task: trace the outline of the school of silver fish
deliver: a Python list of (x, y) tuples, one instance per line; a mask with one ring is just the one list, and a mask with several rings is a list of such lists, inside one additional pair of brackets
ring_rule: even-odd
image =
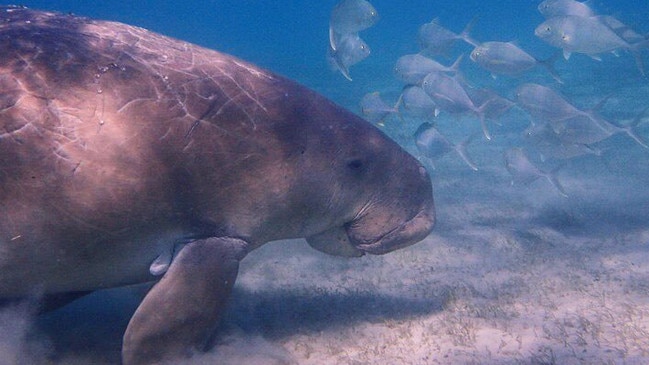
[[(638, 111), (632, 121), (625, 123), (602, 116), (601, 110), (612, 95), (607, 95), (589, 109), (577, 107), (575, 102), (558, 91), (565, 83), (553, 65), (559, 61), (567, 63), (572, 53), (581, 53), (601, 62), (602, 54), (627, 52), (633, 55), (639, 72), (638, 78), (644, 77), (643, 54), (649, 47), (649, 35), (644, 35), (611, 15), (600, 15), (585, 2), (570, 0), (544, 0), (538, 6), (538, 10), (545, 19), (535, 30), (535, 37), (557, 49), (548, 59), (540, 59), (515, 42), (498, 40), (479, 42), (469, 34), (477, 21), (475, 17), (459, 34), (445, 28), (437, 18), (420, 26), (418, 34), (419, 53), (402, 55), (395, 61), (394, 76), (404, 86), (395, 104), (386, 103), (378, 92), (369, 93), (361, 101), (361, 113), (371, 122), (384, 126), (387, 118), (394, 116), (424, 121), (414, 135), (414, 142), (421, 158), (434, 168), (436, 161), (454, 151), (473, 170), (480, 169), (467, 154), (467, 145), (473, 140), (474, 134), (458, 143), (452, 142), (441, 132), (435, 122), (441, 113), (465, 116), (478, 120), (486, 141), (493, 138), (486, 120), (497, 122), (506, 113), (515, 106), (529, 115), (530, 123), (522, 134), (521, 142), (525, 147), (512, 147), (503, 152), (505, 166), (515, 184), (528, 184), (543, 178), (561, 195), (567, 197), (568, 193), (558, 180), (556, 174), (566, 160), (584, 156), (602, 156), (603, 151), (599, 144), (615, 135), (622, 135), (640, 148), (649, 150), (649, 146), (638, 130), (649, 107), (649, 100), (646, 107)], [(545, 74), (547, 82), (537, 83), (521, 81), (507, 97), (501, 96), (494, 90), (486, 88), (474, 88), (464, 77), (460, 69), (465, 54), (459, 55), (450, 65), (438, 62), (434, 57), (449, 54), (458, 43), (463, 43), (472, 48), (468, 58), (495, 78), (502, 76), (513, 81), (528, 73), (538, 70), (539, 75)], [(335, 39), (346, 32), (353, 34), (374, 24), (377, 11), (364, 0), (342, 0), (349, 13), (344, 17), (337, 6), (335, 21), (333, 13), (330, 34)], [(539, 167), (549, 161), (555, 163), (553, 168)], [(354, 23), (357, 27), (342, 27), (341, 23)], [(359, 61), (355, 60), (342, 62), (348, 66)]]

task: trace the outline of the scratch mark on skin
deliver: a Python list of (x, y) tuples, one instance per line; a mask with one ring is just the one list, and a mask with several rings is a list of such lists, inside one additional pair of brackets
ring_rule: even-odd
[(236, 65), (246, 70), (255, 76), (262, 78), (265, 78), (272, 81), (273, 77), (272, 76), (265, 73), (259, 70), (257, 70), (246, 65), (240, 63), (234, 60), (232, 62)]
[(172, 128), (170, 127), (168, 127), (166, 132), (159, 138), (159, 141), (163, 141), (165, 139), (171, 134), (172, 130)]
[(243, 93), (260, 108), (265, 112), (267, 113), (268, 111), (266, 107), (253, 95), (234, 78), (230, 73), (226, 72), (226, 70), (220, 69), (221, 73), (224, 77), (228, 78), (231, 82), (235, 84), (238, 89)]
[(65, 163), (71, 166), (70, 173), (75, 174), (81, 164), (81, 161), (76, 161), (69, 157), (63, 150), (64, 146), (60, 146), (53, 151), (53, 154)]
[(185, 135), (185, 137), (183, 138), (187, 139), (189, 138), (196, 128), (200, 123), (200, 120), (198, 119), (196, 119), (192, 124), (190, 128)]
[(139, 98), (130, 101), (126, 103), (121, 107), (117, 109), (117, 113), (119, 114), (123, 113), (126, 109), (137, 103), (154, 102), (158, 101), (157, 100), (153, 98)]
[(224, 109), (232, 103), (234, 103), (233, 99), (229, 98), (226, 102), (221, 105), (214, 115), (220, 115), (224, 110)]
[(32, 126), (32, 122), (29, 122), (25, 124), (14, 130), (5, 132), (0, 134), (0, 138), (4, 138), (13, 136), (18, 133), (24, 129), (29, 127)]
[(183, 152), (187, 151), (188, 150), (189, 150), (193, 143), (193, 140), (189, 140), (187, 144), (183, 147)]
[[(11, 110), (22, 101), (22, 100), (25, 96), (26, 95), (22, 95), (20, 96), (14, 100), (11, 100), (5, 105), (0, 108), (0, 114), (4, 113)], [(8, 92), (13, 91), (17, 91), (15, 90), (11, 90)]]

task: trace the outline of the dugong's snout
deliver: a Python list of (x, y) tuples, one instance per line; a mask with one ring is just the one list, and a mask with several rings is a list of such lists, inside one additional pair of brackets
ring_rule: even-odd
[(371, 201), (367, 202), (352, 220), (339, 227), (332, 228), (324, 232), (307, 238), (307, 242), (314, 248), (325, 253), (342, 256), (361, 256), (367, 253), (376, 255), (383, 254), (414, 244), (424, 239), (432, 230), (435, 224), (435, 212), (431, 181), (428, 174), (423, 166), (418, 165), (416, 174), (410, 174), (411, 178), (406, 186), (399, 186), (394, 190), (399, 192), (391, 195), (389, 191), (384, 191)]
[(377, 195), (373, 195), (367, 205), (347, 227), (347, 234), (352, 245), (361, 252), (372, 254), (384, 254), (416, 243), (424, 239), (433, 229), (435, 222), (435, 214), (432, 185), (428, 171), (416, 160), (409, 156), (402, 159), (401, 165), (393, 170), (390, 178)]
[[(376, 255), (383, 254), (412, 245), (424, 239), (432, 230), (435, 224), (435, 211), (432, 197), (427, 201), (420, 211), (413, 217), (385, 234), (375, 241), (370, 243), (359, 243), (354, 246), (362, 252)], [(351, 232), (347, 235), (354, 235)]]

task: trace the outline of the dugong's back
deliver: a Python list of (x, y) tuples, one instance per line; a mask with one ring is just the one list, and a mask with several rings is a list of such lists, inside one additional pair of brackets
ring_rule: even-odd
[(210, 237), (237, 237), (248, 243), (247, 251), (274, 239), (306, 237), (312, 246), (328, 253), (352, 255), (384, 253), (416, 242), (429, 233), (434, 221), (431, 182), (422, 166), (389, 138), (359, 118), (306, 88), (233, 57), (128, 25), (18, 8), (0, 8), (0, 253), (0, 297), (25, 296), (35, 289), (47, 293), (88, 290), (153, 280), (149, 268), (156, 259), (168, 264), (175, 245)]
[[(238, 168), (226, 153), (256, 153), (274, 158), (273, 138), (248, 142), (250, 130), (266, 128), (260, 121), (280, 113), (273, 101), (285, 95), (286, 80), (262, 71), (238, 59), (128, 25), (18, 8), (0, 8), (0, 212), (0, 296), (24, 295), (30, 283), (42, 285), (46, 291), (81, 290), (147, 280), (148, 267), (158, 248), (179, 235), (200, 234), (202, 227), (188, 217), (194, 207), (185, 207), (183, 174), (195, 176), (191, 163), (178, 160), (179, 151), (199, 151), (193, 159), (198, 169), (208, 153), (205, 149), (225, 151), (219, 171), (199, 171), (204, 178)], [(262, 163), (260, 159), (248, 158), (249, 168)], [(219, 125), (207, 125), (202, 121), (218, 119)], [(154, 246), (139, 244), (146, 241), (158, 242)], [(51, 284), (40, 283), (45, 277)]]

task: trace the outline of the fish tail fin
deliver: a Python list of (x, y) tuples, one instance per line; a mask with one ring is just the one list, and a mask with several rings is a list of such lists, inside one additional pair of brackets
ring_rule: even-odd
[(560, 84), (564, 83), (558, 74), (554, 66), (556, 61), (562, 57), (562, 53), (560, 49), (547, 59), (538, 61), (541, 66), (545, 68), (555, 81), (556, 81)]
[(560, 165), (560, 166), (545, 174), (544, 175), (544, 176), (550, 183), (562, 196), (566, 198), (569, 197), (564, 188), (559, 181), (556, 176), (557, 171), (564, 167), (564, 165)]
[(460, 64), (464, 57), (464, 52), (462, 55), (461, 53), (449, 68), (450, 69), (454, 71), (455, 73), (459, 73), (459, 70)]
[(472, 170), (477, 171), (478, 171), (478, 167), (477, 166), (472, 160), (469, 156), (467, 150), (467, 145), (474, 139), (475, 135), (475, 133), (474, 133), (465, 140), (455, 146), (455, 150), (459, 155)]
[(465, 27), (459, 35), (459, 37), (467, 43), (474, 47), (477, 47), (480, 43), (473, 39), (470, 35), (470, 33), (472, 29), (476, 23), (479, 17), (475, 16)]

